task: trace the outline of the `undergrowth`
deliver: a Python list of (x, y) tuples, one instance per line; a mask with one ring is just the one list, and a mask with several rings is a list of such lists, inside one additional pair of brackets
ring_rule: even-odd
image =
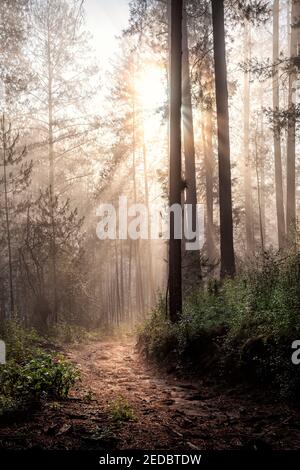
[(131, 421), (135, 420), (135, 414), (133, 409), (127, 400), (125, 399), (121, 396), (120, 396), (115, 399), (109, 404), (109, 409), (110, 415), (113, 420), (114, 421), (119, 423), (122, 422)]
[(70, 389), (79, 377), (79, 373), (73, 365), (64, 359), (64, 357), (53, 352), (46, 352), (43, 348), (45, 342), (45, 338), (41, 338), (32, 330), (26, 330), (16, 321), (4, 321), (0, 328), (0, 338), (4, 340), (6, 344), (7, 358), (6, 364), (0, 366), (0, 415), (10, 412), (28, 408), (41, 402), (41, 400), (49, 398), (54, 399), (59, 399), (67, 397)]
[(165, 306), (161, 300), (138, 334), (138, 344), (141, 351), (147, 358), (190, 373), (213, 375), (239, 381), (245, 379), (265, 384), (269, 383), (278, 390), (283, 397), (296, 398), (300, 390), (300, 368), (292, 364), (291, 359), (292, 351), (291, 347), (292, 341), (300, 338), (299, 308), (300, 304), (300, 257), (299, 250), (282, 255), (271, 253), (265, 254), (263, 258), (253, 260), (235, 279), (228, 279), (221, 284), (213, 279), (204, 287), (193, 292), (185, 302), (180, 320), (173, 325), (166, 317)]

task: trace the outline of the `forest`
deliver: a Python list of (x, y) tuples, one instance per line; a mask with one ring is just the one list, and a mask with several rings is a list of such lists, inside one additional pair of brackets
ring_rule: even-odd
[(300, 188), (299, 129), (300, 111), (300, 0), (13, 0), (0, 0), (0, 446), (0, 450), (79, 450), (103, 452), (136, 449), (191, 452), (226, 450), (300, 450), (300, 246), (299, 242)]

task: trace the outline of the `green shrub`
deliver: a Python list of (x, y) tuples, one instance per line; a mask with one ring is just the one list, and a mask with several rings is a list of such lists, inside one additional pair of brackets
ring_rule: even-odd
[(178, 323), (172, 325), (166, 317), (164, 302), (161, 300), (139, 333), (138, 344), (142, 353), (147, 357), (161, 363), (180, 365), (185, 368), (190, 364), (193, 370), (203, 371), (226, 376), (248, 377), (260, 383), (272, 383), (285, 395), (295, 395), (300, 389), (300, 375), (291, 362), (291, 342), (300, 336), (299, 308), (300, 304), (300, 255), (298, 249), (284, 254), (268, 253), (260, 258), (256, 258), (234, 279), (229, 279), (221, 284), (216, 281), (211, 281), (206, 288), (198, 289), (185, 300), (182, 314)]
[(14, 360), (18, 362), (25, 360), (27, 360), (37, 353), (36, 352), (39, 348), (40, 343), (40, 339), (35, 331), (31, 329), (29, 330), (25, 329), (18, 321), (12, 320), (6, 320), (0, 324), (0, 339), (5, 341), (6, 346), (7, 360)]
[(70, 389), (79, 377), (79, 373), (73, 365), (61, 357), (55, 357), (44, 353), (38, 357), (32, 359), (25, 364), (19, 364), (14, 361), (10, 361), (7, 365), (3, 366), (0, 371), (0, 388), (1, 394), (5, 397), (10, 397), (21, 402), (26, 402), (39, 400), (43, 395), (53, 398), (66, 398)]
[(52, 326), (49, 330), (49, 338), (58, 344), (70, 344), (83, 342), (87, 337), (88, 334), (86, 329), (81, 326), (73, 324), (69, 324), (64, 322), (60, 322), (57, 324)]
[(16, 400), (11, 397), (7, 397), (3, 395), (0, 394), (0, 417), (4, 415), (4, 414), (11, 413), (17, 410), (18, 408), (18, 404)]
[(118, 397), (109, 404), (109, 411), (112, 418), (115, 422), (123, 422), (135, 420), (135, 416), (133, 408), (130, 405), (127, 400), (126, 400), (121, 396), (119, 397)]
[(11, 411), (15, 411), (28, 405), (33, 402), (38, 402), (42, 397), (57, 398), (62, 398), (67, 397), (70, 389), (79, 377), (79, 373), (75, 367), (61, 356), (44, 352), (41, 347), (46, 340), (38, 337), (34, 330), (26, 330), (16, 321), (5, 321), (0, 328), (0, 338), (4, 340), (6, 344), (7, 354), (7, 363), (0, 366), (0, 415)]

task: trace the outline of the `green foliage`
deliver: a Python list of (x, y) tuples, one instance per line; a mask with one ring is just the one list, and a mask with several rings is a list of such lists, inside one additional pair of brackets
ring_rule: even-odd
[(33, 331), (26, 331), (16, 320), (2, 323), (0, 333), (0, 338), (6, 342), (8, 355), (6, 364), (0, 366), (0, 415), (6, 412), (14, 411), (27, 406), (44, 398), (58, 399), (67, 397), (70, 389), (79, 377), (79, 373), (73, 364), (69, 363), (61, 356), (47, 353), (41, 350), (39, 339)]
[(48, 396), (54, 398), (66, 398), (70, 389), (79, 377), (78, 372), (72, 364), (65, 361), (63, 357), (54, 357), (45, 353), (40, 356), (33, 359), (21, 366), (14, 361), (9, 362), (6, 366), (1, 369), (0, 378), (0, 388), (4, 396), (11, 396), (21, 401), (39, 400), (43, 396)]
[(222, 285), (216, 281), (211, 281), (205, 289), (197, 290), (185, 301), (182, 314), (178, 323), (172, 325), (166, 317), (164, 302), (160, 302), (139, 333), (138, 345), (145, 356), (160, 363), (179, 365), (183, 368), (191, 364), (193, 372), (210, 373), (235, 377), (246, 377), (260, 383), (270, 382), (285, 396), (295, 395), (300, 388), (300, 378), (299, 373), (291, 362), (291, 342), (300, 337), (299, 307), (300, 301), (300, 252), (296, 250), (282, 255), (269, 252), (264, 257), (253, 260), (236, 279), (227, 279)]
[(109, 404), (109, 410), (111, 417), (114, 421), (119, 423), (122, 422), (130, 421), (135, 420), (135, 416), (133, 408), (130, 405), (127, 400), (126, 400), (121, 396), (119, 396)]
[(90, 402), (94, 400), (95, 399), (95, 395), (93, 391), (90, 388), (84, 397), (84, 399), (86, 402)]
[(0, 417), (5, 414), (7, 413), (11, 413), (17, 410), (18, 406), (16, 400), (11, 397), (7, 397), (3, 395), (0, 394)]
[(55, 325), (51, 326), (49, 333), (49, 338), (58, 344), (66, 344), (81, 343), (87, 338), (88, 334), (86, 329), (81, 326), (74, 324), (69, 324), (65, 322), (60, 322)]
[(138, 339), (139, 347), (144, 349), (143, 351), (147, 357), (155, 357), (158, 359), (163, 359), (166, 354), (173, 348), (176, 347), (177, 339), (176, 335), (177, 325), (172, 324), (166, 317), (162, 298), (161, 298), (156, 308), (153, 309), (151, 317), (147, 320), (138, 333)]
[(259, 259), (238, 278), (227, 282), (224, 286), (222, 293), (224, 300), (224, 306), (231, 309), (229, 325), (233, 335), (242, 333), (246, 336), (257, 334), (271, 335), (277, 338), (287, 335), (298, 333), (300, 328), (298, 320), (298, 311), (300, 296), (300, 253), (296, 251), (282, 255), (269, 253), (263, 259)]
[(40, 340), (37, 334), (34, 330), (28, 330), (24, 329), (18, 321), (14, 320), (8, 320), (0, 323), (0, 339), (6, 342), (7, 361), (12, 359), (18, 362), (22, 361), (31, 357), (35, 354), (39, 346), (39, 342)]

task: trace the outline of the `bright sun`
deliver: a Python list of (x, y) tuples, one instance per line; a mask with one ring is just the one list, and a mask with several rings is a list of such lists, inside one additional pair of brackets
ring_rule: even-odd
[(153, 110), (158, 107), (163, 105), (166, 97), (166, 89), (164, 81), (164, 74), (162, 69), (156, 66), (149, 66), (141, 72), (136, 81), (136, 88), (139, 101), (144, 110)]

